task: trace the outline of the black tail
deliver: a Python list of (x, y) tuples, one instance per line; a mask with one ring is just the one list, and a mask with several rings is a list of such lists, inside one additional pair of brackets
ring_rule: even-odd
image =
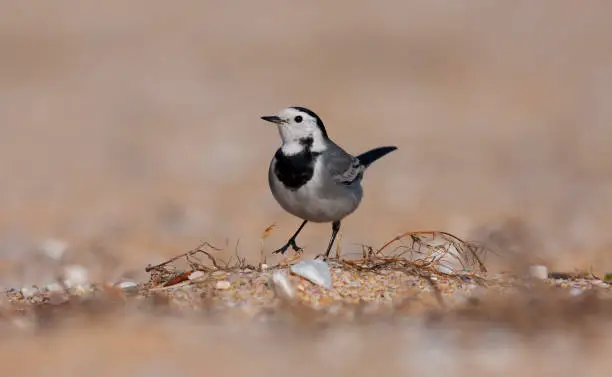
[(379, 147), (366, 152), (361, 154), (357, 157), (361, 164), (367, 167), (375, 161), (383, 157), (389, 153), (397, 149), (397, 147), (393, 146), (387, 146), (385, 147)]

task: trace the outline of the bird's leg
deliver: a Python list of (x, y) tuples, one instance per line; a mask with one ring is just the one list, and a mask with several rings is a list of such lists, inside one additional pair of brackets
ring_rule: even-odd
[(317, 258), (321, 256), (322, 256), (324, 260), (328, 260), (330, 252), (333, 244), (336, 238), (338, 232), (340, 228), (341, 223), (340, 221), (336, 221), (332, 223), (332, 233), (331, 237), (326, 253), (323, 255), (321, 254), (316, 257)]
[(279, 253), (284, 254), (289, 247), (292, 247), (294, 251), (299, 252), (303, 249), (297, 245), (295, 241), (295, 240), (297, 236), (306, 224), (308, 220), (304, 220), (293, 236), (292, 236), (284, 246), (273, 252), (274, 253)]

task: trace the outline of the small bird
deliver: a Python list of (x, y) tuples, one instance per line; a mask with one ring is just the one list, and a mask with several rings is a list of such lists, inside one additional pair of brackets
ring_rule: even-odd
[(341, 220), (356, 210), (363, 196), (361, 183), (365, 171), (373, 162), (397, 149), (394, 145), (376, 148), (354, 157), (348, 153), (329, 138), (323, 123), (319, 116), (307, 108), (294, 106), (284, 109), (272, 116), (263, 116), (262, 119), (277, 125), (282, 142), (281, 146), (276, 152), (270, 163), (268, 177), (270, 188), (274, 197), (283, 209), (304, 221), (284, 246), (273, 252), (284, 254), (290, 246), (298, 253), (303, 249), (296, 245), (296, 238), (308, 221), (319, 223), (332, 223), (332, 235), (325, 254), (327, 259), (341, 224)]

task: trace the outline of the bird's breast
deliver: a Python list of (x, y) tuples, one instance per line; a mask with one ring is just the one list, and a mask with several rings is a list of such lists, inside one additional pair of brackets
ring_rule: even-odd
[(313, 152), (307, 149), (293, 155), (285, 155), (280, 148), (275, 154), (271, 168), (272, 172), (275, 176), (287, 189), (295, 191), (304, 185), (313, 178), (316, 161), (319, 157), (320, 153)]
[[(336, 184), (325, 170), (321, 158), (316, 158), (301, 171), (301, 175), (296, 171), (283, 171), (284, 167), (278, 165), (288, 162), (275, 156), (272, 160), (269, 171), (269, 180), (270, 188), (277, 202), (288, 212), (303, 219), (314, 222), (328, 222), (340, 220), (355, 210), (359, 204), (362, 196), (361, 185), (357, 182), (352, 185)], [(290, 163), (296, 163), (295, 159)]]

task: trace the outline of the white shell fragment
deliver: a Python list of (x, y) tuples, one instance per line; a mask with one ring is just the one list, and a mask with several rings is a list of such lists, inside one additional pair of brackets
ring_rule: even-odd
[(455, 270), (454, 270), (448, 266), (441, 264), (437, 264), (436, 266), (435, 264), (435, 269), (439, 272), (444, 274), (451, 275), (455, 273)]
[(50, 292), (55, 293), (60, 293), (64, 292), (64, 288), (60, 283), (56, 282), (52, 282), (48, 284), (47, 284), (45, 288)]
[(584, 293), (584, 290), (577, 287), (573, 287), (569, 292), (570, 296), (574, 296), (572, 297), (578, 296)]
[(93, 286), (92, 286), (88, 284), (86, 285), (78, 285), (71, 287), (71, 293), (80, 296), (87, 296), (91, 295), (94, 291)]
[(220, 280), (222, 281), (217, 281), (215, 285), (215, 288), (219, 290), (226, 290), (230, 288), (231, 287), (231, 283), (230, 282), (225, 280)]
[(21, 290), (21, 292), (24, 298), (30, 298), (34, 296), (39, 293), (39, 289), (37, 287), (33, 286), (29, 287), (23, 287)]
[(64, 283), (66, 287), (71, 288), (79, 286), (87, 285), (89, 282), (89, 273), (88, 269), (82, 266), (78, 265), (69, 265), (64, 268)]
[(328, 264), (326, 262), (318, 260), (306, 260), (291, 266), (290, 268), (293, 273), (306, 279), (317, 285), (322, 286), (328, 289), (332, 288), (331, 276)]
[(43, 253), (48, 257), (54, 260), (60, 260), (66, 251), (68, 247), (68, 245), (65, 241), (51, 238), (44, 241), (43, 242), (40, 247)]
[(197, 270), (192, 272), (191, 272), (188, 277), (189, 280), (192, 281), (198, 281), (203, 279), (206, 275), (203, 271)]
[(540, 265), (533, 265), (529, 267), (529, 275), (533, 278), (537, 279), (544, 280), (548, 278), (548, 271), (546, 266)]
[(279, 271), (275, 271), (272, 275), (272, 280), (276, 292), (281, 295), (288, 299), (294, 299), (296, 295), (295, 289), (287, 277), (286, 273)]
[(116, 286), (118, 288), (125, 291), (131, 291), (138, 290), (138, 284), (135, 282), (126, 280), (126, 281), (119, 282)]

